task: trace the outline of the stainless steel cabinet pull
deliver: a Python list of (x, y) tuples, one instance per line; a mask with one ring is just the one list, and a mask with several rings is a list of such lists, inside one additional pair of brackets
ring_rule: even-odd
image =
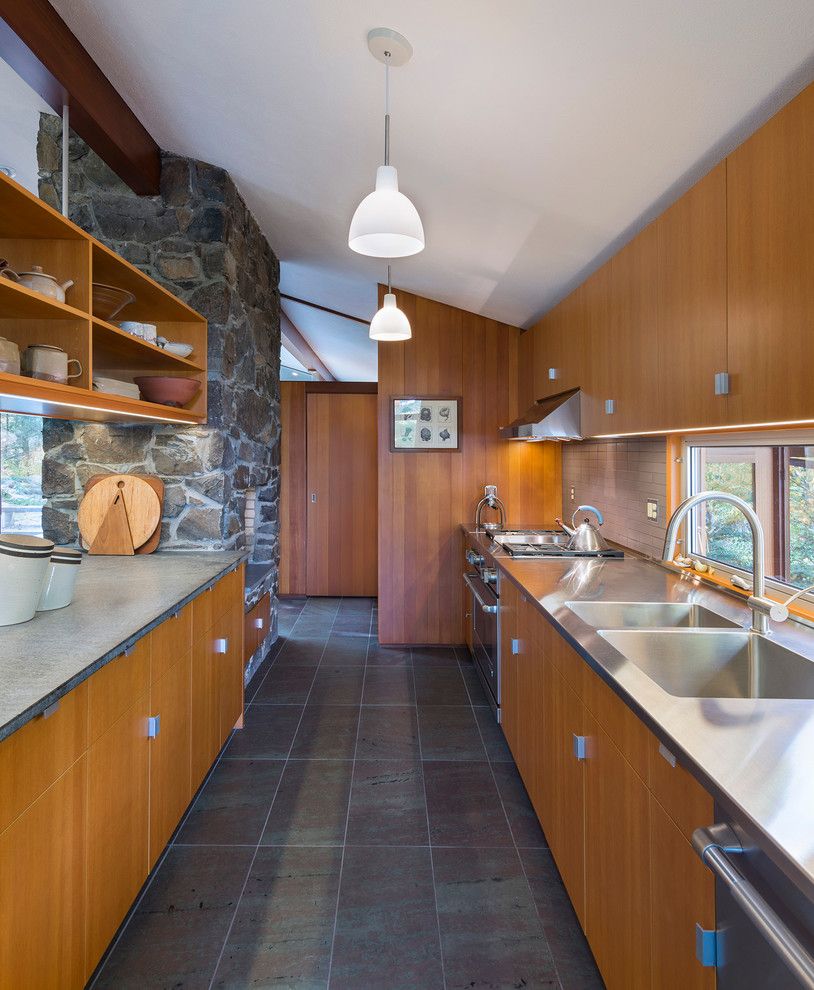
[(814, 990), (814, 961), (806, 949), (754, 886), (740, 872), (730, 859), (730, 855), (743, 854), (745, 850), (734, 831), (727, 825), (718, 824), (707, 828), (703, 827), (694, 830), (692, 844), (700, 858), (729, 889), (731, 896), (797, 979), (802, 987)]
[(577, 760), (585, 760), (588, 756), (588, 737), (575, 734), (573, 734), (573, 745), (574, 755)]
[(511, 644), (511, 651), (513, 655), (518, 655), (520, 652), (520, 639), (512, 639)]
[(44, 719), (48, 718), (57, 711), (60, 705), (60, 701), (57, 700), (43, 710), (42, 715)]
[(217, 654), (226, 654), (228, 651), (228, 642), (229, 642), (227, 638), (219, 638), (214, 641), (214, 652)]
[(264, 626), (264, 618), (255, 618), (254, 623), (256, 629), (262, 630)]
[(317, 500), (317, 493), (312, 491), (311, 496), (311, 502), (316, 504)]
[(675, 768), (677, 764), (676, 756), (660, 742), (657, 750), (661, 756), (671, 767)]
[(488, 605), (481, 597), (476, 588), (473, 584), (468, 574), (464, 574), (463, 576), (466, 584), (472, 594), (474, 599), (484, 612), (488, 614), (496, 614), (498, 610), (498, 605)]
[(160, 715), (148, 717), (148, 723), (147, 734), (148, 738), (156, 738), (160, 731)]
[(714, 374), (714, 395), (728, 395), (730, 392), (730, 387), (729, 372), (719, 372)]

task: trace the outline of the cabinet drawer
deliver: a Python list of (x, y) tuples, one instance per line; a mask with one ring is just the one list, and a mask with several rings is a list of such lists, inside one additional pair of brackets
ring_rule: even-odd
[(213, 608), (214, 606), (213, 618), (217, 619), (237, 605), (244, 603), (244, 569), (242, 564), (235, 570), (224, 576), (215, 586), (213, 590), (214, 598)]
[(151, 632), (151, 684), (158, 680), (181, 658), (191, 650), (192, 642), (192, 603), (190, 603), (174, 616), (167, 619)]
[(648, 732), (649, 777), (648, 782), (650, 790), (687, 839), (691, 840), (695, 828), (712, 824), (714, 820), (714, 799), (677, 760), (674, 755), (664, 746), (661, 751), (658, 737)]
[(244, 629), (244, 658), (247, 662), (260, 646), (268, 634), (270, 621), (270, 596), (267, 592), (245, 616)]
[(601, 678), (586, 666), (585, 687), (586, 691), (585, 702), (595, 719), (607, 733), (627, 761), (636, 771), (644, 782), (648, 780), (648, 746), (650, 733), (642, 722)]
[(88, 722), (87, 682), (83, 682), (56, 703), (56, 707), (50, 714), (37, 716), (6, 739), (0, 745), (0, 833), (4, 830), (19, 814), (42, 794), (87, 748)]
[(196, 643), (206, 635), (211, 627), (215, 617), (215, 601), (217, 584), (201, 593), (191, 602), (192, 612), (192, 635), (193, 643)]
[(149, 634), (136, 643), (128, 654), (123, 654), (111, 661), (88, 680), (89, 726), (89, 742), (92, 743), (132, 705), (134, 699), (145, 693), (149, 685), (150, 667), (151, 635)]

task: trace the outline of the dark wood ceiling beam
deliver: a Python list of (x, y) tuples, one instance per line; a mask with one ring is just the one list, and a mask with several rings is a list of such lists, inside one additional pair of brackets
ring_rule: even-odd
[(59, 114), (66, 101), (70, 110), (70, 127), (139, 195), (154, 195), (159, 193), (161, 163), (159, 147), (70, 29), (47, 0), (0, 0), (0, 56)]
[(323, 362), (306, 339), (285, 312), (281, 310), (281, 335), (283, 344), (303, 365), (307, 369), (316, 371), (324, 381), (335, 381), (335, 377)]
[(283, 293), (281, 293), (281, 298), (297, 304), (301, 304), (338, 317), (359, 323), (369, 327), (370, 321), (309, 301)]

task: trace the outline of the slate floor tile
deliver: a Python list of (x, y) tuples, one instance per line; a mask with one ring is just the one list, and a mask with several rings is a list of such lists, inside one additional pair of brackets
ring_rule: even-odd
[(290, 759), (352, 759), (354, 755), (360, 711), (354, 706), (334, 706), (309, 704), (306, 708), (291, 749)]
[(538, 847), (548, 845), (520, 775), (514, 764), (502, 763), (492, 767), (503, 806), (516, 844), (521, 847)]
[(216, 856), (206, 847), (176, 847), (170, 850), (94, 984), (100, 990), (142, 990), (146, 987), (163, 988), (182, 987), (186, 990), (205, 990), (208, 986), (237, 903), (255, 849), (234, 847), (219, 849)]
[(420, 763), (413, 760), (357, 761), (354, 769), (347, 837), (347, 843), (351, 845), (428, 845), (427, 811)]
[(308, 704), (317, 705), (358, 705), (361, 700), (364, 676), (364, 668), (353, 666), (332, 666), (324, 663), (317, 671)]
[(249, 844), (256, 845), (262, 832), (266, 815), (271, 807), (284, 765), (281, 761), (234, 759), (223, 758), (219, 763), (198, 796), (176, 839), (180, 844), (223, 844), (234, 845)]
[(472, 709), (468, 707), (444, 706), (425, 706), (418, 709), (421, 755), (423, 760), (460, 760), (479, 761), (488, 759)]
[(499, 762), (513, 763), (513, 758), (500, 725), (496, 721), (493, 711), (487, 705), (473, 708), (489, 760), (494, 763)]
[(460, 663), (459, 668), (463, 677), (469, 695), (470, 701), (473, 706), (481, 706), (489, 704), (485, 691), (481, 683), (472, 661), (465, 661)]
[(445, 668), (419, 667), (414, 670), (416, 693), (416, 701), (418, 705), (470, 705), (469, 699), (461, 673), (457, 667)]
[(342, 853), (340, 847), (318, 848), (265, 847), (260, 849), (252, 867), (213, 985), (222, 990), (243, 990), (247, 987), (295, 987), (299, 990), (316, 990), (327, 985)]
[(366, 671), (362, 701), (366, 705), (411, 705), (415, 703), (415, 692), (412, 668), (406, 665), (390, 667), (386, 666), (378, 667), (368, 667)]
[(422, 667), (458, 667), (458, 661), (454, 647), (413, 647), (411, 651), (413, 665), (417, 668)]
[(362, 706), (356, 753), (358, 759), (419, 759), (418, 727), (415, 708), (408, 706)]
[(430, 827), (430, 840), (433, 845), (446, 846), (474, 846), (478, 845), (503, 846), (513, 845), (510, 831), (488, 763), (464, 762), (429, 762), (423, 763)]
[(367, 655), (367, 666), (384, 666), (411, 667), (411, 653), (409, 647), (404, 647), (380, 645), (375, 637), (375, 627)]
[(337, 667), (343, 666), (356, 667), (364, 667), (366, 660), (369, 638), (368, 634), (339, 634), (333, 632), (327, 642), (323, 656), (323, 665)]
[(549, 850), (544, 848), (518, 850), (520, 855), (534, 899), (539, 917), (554, 960), (563, 990), (603, 990), (604, 985), (578, 920)]
[(283, 760), (287, 757), (303, 711), (303, 705), (250, 705), (246, 709), (243, 729), (233, 733), (224, 755), (230, 758), (241, 758)]
[(318, 846), (341, 845), (344, 838), (353, 767), (352, 761), (315, 760), (311, 761), (292, 761), (287, 764), (261, 841), (263, 845), (307, 845)]
[(432, 867), (429, 848), (346, 847), (340, 891), (330, 984), (332, 990), (363, 990), (385, 987), (389, 990), (444, 990), (433, 886)]
[(439, 920), (447, 988), (454, 990), (473, 987), (503, 988), (532, 987), (536, 988), (557, 987), (556, 971), (517, 852), (513, 849), (471, 848), (463, 849), (436, 849), (433, 853)]
[(325, 650), (327, 639), (315, 636), (307, 638), (287, 640), (279, 652), (275, 660), (275, 665), (283, 667), (297, 666), (310, 667), (314, 668), (318, 666)]
[(289, 667), (281, 666), (275, 661), (253, 698), (253, 704), (260, 704), (301, 705), (305, 704), (316, 675), (316, 668), (304, 667)]

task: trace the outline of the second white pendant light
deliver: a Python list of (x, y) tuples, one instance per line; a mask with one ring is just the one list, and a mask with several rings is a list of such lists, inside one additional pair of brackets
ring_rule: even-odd
[(413, 255), (423, 250), (425, 243), (423, 227), (418, 211), (408, 197), (399, 191), (397, 169), (389, 161), (389, 133), (390, 125), (389, 102), (389, 67), (404, 65), (412, 55), (412, 48), (404, 37), (391, 29), (377, 28), (368, 34), (368, 46), (372, 54), (385, 65), (385, 133), (384, 164), (377, 168), (375, 188), (358, 206), (351, 221), (348, 240), (349, 247), (356, 252), (367, 256), (383, 258), (399, 258)]
[(390, 268), (388, 264), (388, 290), (384, 297), (382, 306), (376, 313), (370, 323), (369, 335), (371, 339), (384, 342), (401, 341), (411, 339), (411, 326), (407, 317), (397, 306), (396, 297), (391, 288), (391, 275)]

